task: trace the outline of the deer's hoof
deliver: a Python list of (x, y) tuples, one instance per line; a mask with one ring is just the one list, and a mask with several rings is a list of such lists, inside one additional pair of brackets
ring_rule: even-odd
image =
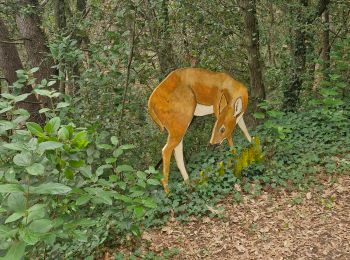
[(163, 187), (166, 194), (169, 194), (170, 191), (168, 187), (168, 182), (163, 179), (161, 181)]

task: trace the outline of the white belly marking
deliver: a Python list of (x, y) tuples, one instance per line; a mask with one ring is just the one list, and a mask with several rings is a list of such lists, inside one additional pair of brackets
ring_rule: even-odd
[(211, 106), (201, 105), (203, 104), (197, 104), (196, 109), (195, 107), (194, 115), (197, 116), (203, 116), (211, 114), (213, 114), (214, 110), (213, 112), (213, 108), (212, 104)]

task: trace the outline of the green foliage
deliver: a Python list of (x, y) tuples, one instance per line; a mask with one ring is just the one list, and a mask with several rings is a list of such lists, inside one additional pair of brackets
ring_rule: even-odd
[[(117, 138), (106, 133), (99, 133), (96, 129), (79, 127), (72, 123), (64, 123), (62, 119), (56, 116), (47, 121), (43, 127), (34, 122), (26, 122), (29, 116), (25, 110), (16, 108), (16, 104), (22, 97), (4, 93), (0, 99), (2, 115), (7, 115), (1, 120), (0, 145), (0, 208), (1, 250), (5, 250), (9, 259), (19, 259), (25, 254), (32, 256), (45, 254), (61, 254), (65, 251), (70, 254), (90, 254), (94, 248), (104, 241), (110, 232), (121, 237), (130, 234), (137, 237), (141, 235), (141, 220), (148, 210), (157, 207), (150, 195), (150, 187), (159, 185), (158, 179), (150, 178), (149, 174), (157, 173), (151, 169), (144, 172), (135, 170), (130, 166), (122, 163), (118, 157), (125, 151), (134, 147), (130, 145), (119, 145)], [(43, 93), (48, 93), (52, 96), (56, 96), (55, 90), (41, 89)], [(90, 243), (90, 246), (82, 250), (78, 247), (79, 243)], [(69, 246), (63, 241), (76, 241)], [(101, 217), (96, 218), (96, 211), (101, 212)], [(27, 82), (16, 82), (17, 87)]]

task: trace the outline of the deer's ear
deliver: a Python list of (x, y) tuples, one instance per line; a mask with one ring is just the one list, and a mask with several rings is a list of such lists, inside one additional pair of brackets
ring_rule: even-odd
[(240, 97), (238, 97), (235, 102), (234, 105), (234, 116), (236, 116), (242, 112), (242, 106), (243, 108), (242, 102), (242, 98)]
[(219, 114), (221, 114), (221, 111), (227, 106), (228, 102), (227, 96), (225, 94), (223, 90), (221, 93), (221, 96), (219, 102)]

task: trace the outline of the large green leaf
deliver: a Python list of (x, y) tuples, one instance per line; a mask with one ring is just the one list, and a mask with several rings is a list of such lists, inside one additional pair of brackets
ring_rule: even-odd
[(5, 260), (19, 260), (23, 257), (25, 252), (26, 244), (24, 241), (18, 241), (14, 242), (10, 248), (7, 253), (2, 259)]
[(51, 183), (45, 183), (40, 185), (36, 187), (31, 186), (30, 188), (30, 192), (32, 193), (39, 194), (43, 194), (60, 195), (65, 194), (71, 191), (71, 188), (63, 184), (59, 183), (55, 183), (49, 182)]
[(24, 213), (22, 212), (20, 213), (16, 212), (12, 214), (5, 220), (5, 224), (13, 222), (23, 217), (24, 215)]
[(29, 174), (34, 176), (39, 175), (43, 175), (45, 168), (42, 164), (38, 163), (35, 163), (30, 166), (26, 167), (26, 169)]
[(60, 118), (59, 117), (55, 117), (51, 119), (50, 118), (49, 122), (47, 122), (44, 128), (45, 131), (49, 134), (56, 134), (60, 126), (61, 122)]
[(7, 238), (12, 237), (15, 233), (16, 235), (17, 229), (14, 229), (6, 225), (0, 225), (0, 238)]
[(17, 192), (22, 192), (24, 191), (21, 185), (19, 184), (0, 184), (0, 193), (4, 193)]
[(24, 147), (22, 144), (18, 143), (6, 143), (2, 145), (4, 147), (11, 150), (21, 151), (25, 148)]
[(25, 100), (29, 95), (30, 97), (31, 93), (26, 93), (15, 97), (14, 100), (15, 102), (19, 102)]
[(31, 245), (35, 245), (40, 239), (39, 234), (34, 232), (28, 228), (27, 227), (25, 228), (20, 230), (19, 232), (21, 239), (27, 243), (27, 244)]
[(38, 233), (47, 233), (52, 228), (52, 224), (50, 220), (48, 219), (40, 219), (38, 220), (34, 220), (29, 226), (30, 230), (31, 230)]
[(46, 210), (45, 210), (47, 206), (46, 204), (36, 204), (34, 205), (28, 209), (28, 213), (27, 222), (29, 223), (33, 220), (45, 218), (44, 217), (46, 213)]
[(11, 194), (10, 194), (7, 200), (8, 206), (11, 210), (18, 213), (22, 213), (25, 211), (26, 207), (26, 200), (23, 193), (13, 193)]
[(24, 167), (30, 166), (32, 163), (32, 157), (31, 153), (27, 152), (23, 152), (19, 154), (14, 155), (13, 161), (16, 165)]
[(45, 136), (43, 132), (43, 130), (39, 124), (32, 122), (27, 122), (26, 125), (28, 130), (34, 135), (39, 137), (43, 137)]
[(39, 149), (42, 151), (50, 150), (54, 150), (59, 148), (63, 146), (63, 144), (58, 142), (52, 141), (45, 141), (47, 142), (43, 142), (39, 144)]

